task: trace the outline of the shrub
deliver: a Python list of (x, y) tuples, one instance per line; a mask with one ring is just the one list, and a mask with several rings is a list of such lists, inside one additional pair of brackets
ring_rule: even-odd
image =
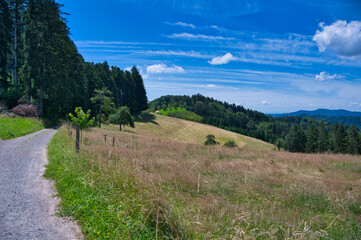
[(224, 145), (224, 146), (229, 147), (237, 147), (238, 146), (235, 142), (234, 140), (228, 140)]
[(0, 113), (6, 113), (8, 111), (6, 103), (4, 101), (0, 101)]
[(207, 145), (216, 145), (220, 143), (215, 140), (215, 136), (210, 134), (211, 135), (207, 135), (206, 138), (206, 140), (204, 144)]
[(11, 111), (16, 115), (24, 117), (36, 117), (38, 118), (40, 114), (39, 110), (35, 105), (29, 104), (19, 104), (18, 106), (14, 107)]

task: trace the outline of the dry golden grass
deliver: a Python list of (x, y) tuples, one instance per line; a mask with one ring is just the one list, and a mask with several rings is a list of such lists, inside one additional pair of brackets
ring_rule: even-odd
[[(361, 157), (349, 155), (311, 154), (303, 154), (272, 151), (272, 145), (208, 126), (181, 120), (160, 116), (154, 120), (160, 125), (153, 123), (137, 123), (135, 129), (126, 128), (127, 132), (109, 130), (116, 127), (109, 126), (105, 129), (94, 128), (83, 132), (82, 150), (92, 156), (89, 160), (99, 164), (100, 173), (116, 194), (119, 187), (116, 183), (122, 179), (133, 179), (148, 203), (146, 209), (153, 220), (165, 224), (172, 229), (173, 237), (180, 238), (187, 232), (191, 238), (220, 239), (319, 239), (312, 235), (243, 211), (239, 209), (215, 202), (213, 198), (292, 224), (301, 228), (309, 227), (313, 231), (337, 239), (357, 239), (361, 234), (360, 224), (361, 220)], [(201, 144), (208, 133), (214, 134), (221, 143), (230, 136), (243, 148), (230, 148), (219, 146), (205, 146)], [(204, 198), (182, 190), (178, 186), (206, 195), (211, 198)], [(112, 146), (112, 137), (115, 137), (115, 147)], [(258, 149), (250, 149), (255, 142)], [(103, 140), (107, 134), (107, 143)]]
[[(145, 115), (146, 120), (140, 119), (135, 124), (135, 128), (124, 127), (124, 130), (139, 134), (153, 136), (188, 143), (192, 143), (203, 144), (208, 134), (212, 134), (215, 135), (217, 141), (222, 145), (228, 140), (234, 140), (238, 146), (254, 149), (277, 149), (274, 145), (263, 141), (246, 136), (208, 125), (190, 121), (159, 115)], [(104, 128), (117, 130), (120, 127), (113, 125), (104, 125)]]

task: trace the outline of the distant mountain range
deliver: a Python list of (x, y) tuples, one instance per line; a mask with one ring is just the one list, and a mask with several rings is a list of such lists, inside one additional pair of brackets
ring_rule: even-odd
[(313, 111), (301, 110), (296, 112), (277, 114), (269, 114), (270, 116), (277, 117), (295, 116), (303, 118), (312, 118), (325, 121), (328, 122), (341, 124), (348, 125), (352, 125), (352, 124), (359, 128), (361, 128), (361, 112), (356, 112), (344, 110), (343, 109), (337, 110), (322, 109), (318, 109)]
[(318, 115), (327, 116), (338, 117), (336, 116), (349, 117), (361, 117), (361, 112), (356, 112), (344, 110), (343, 109), (337, 110), (322, 109), (312, 110), (314, 111), (301, 110), (296, 112), (277, 114), (268, 114), (274, 117), (293, 116), (309, 115), (312, 116)]

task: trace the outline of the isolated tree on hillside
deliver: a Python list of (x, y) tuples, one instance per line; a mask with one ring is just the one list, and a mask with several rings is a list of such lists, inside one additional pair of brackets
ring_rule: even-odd
[(216, 145), (220, 143), (215, 140), (215, 136), (211, 134), (207, 135), (206, 138), (205, 145)]
[(114, 105), (113, 101), (112, 100), (112, 92), (107, 89), (108, 88), (103, 87), (102, 89), (97, 89), (93, 92), (95, 92), (95, 96), (92, 98), (91, 99), (92, 103), (98, 105), (99, 107), (99, 127), (101, 127), (101, 119), (102, 111), (105, 112), (109, 112), (113, 109)]
[(130, 109), (128, 107), (124, 106), (120, 108), (119, 108), (116, 113), (119, 118), (119, 121), (120, 131), (122, 130), (121, 126), (124, 125), (128, 125), (134, 128), (134, 122), (132, 117), (130, 113)]

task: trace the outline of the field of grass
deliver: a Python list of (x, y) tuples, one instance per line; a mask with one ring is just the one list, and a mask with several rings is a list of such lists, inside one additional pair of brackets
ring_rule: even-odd
[[(188, 143), (202, 144), (205, 142), (207, 134), (211, 134), (215, 135), (217, 141), (222, 145), (229, 140), (234, 140), (238, 146), (253, 149), (277, 149), (274, 145), (263, 141), (229, 131), (204, 124), (160, 115), (145, 114), (143, 117), (138, 118), (135, 124), (135, 128), (124, 127), (124, 130), (138, 134), (152, 136)], [(116, 130), (120, 127), (113, 125), (105, 125), (102, 127), (112, 130)]]
[(44, 126), (40, 120), (33, 118), (23, 118), (17, 117), (13, 118), (5, 117), (0, 117), (0, 139), (5, 140), (6, 140), (22, 136), (44, 129)]
[(178, 107), (176, 108), (167, 108), (167, 110), (164, 110), (162, 109), (156, 112), (156, 114), (160, 114), (160, 115), (173, 117), (187, 120), (197, 122), (202, 122), (203, 120), (203, 118), (194, 112), (188, 111), (184, 108), (180, 108)]
[[(173, 118), (157, 117), (137, 124), (135, 129), (127, 128), (127, 133), (111, 130), (112, 126), (105, 126), (109, 129), (92, 128), (83, 132), (83, 140), (81, 144), (81, 152), (77, 157), (73, 148), (74, 143), (63, 127), (49, 145), (50, 162), (46, 175), (56, 180), (59, 193), (62, 198), (61, 214), (74, 217), (79, 220), (86, 237), (101, 239), (243, 239), (319, 239), (319, 237), (301, 230), (306, 229), (334, 239), (359, 239), (361, 235), (361, 187), (361, 156), (321, 154), (303, 154), (273, 151), (268, 149), (230, 148), (219, 146), (206, 146), (198, 143), (204, 139), (192, 133), (198, 128)], [(181, 135), (181, 131), (177, 133), (172, 133), (173, 125), (190, 128), (191, 135), (181, 136), (173, 141), (170, 136)], [(246, 209), (298, 227), (298, 230), (283, 224), (250, 213), (241, 209)], [(111, 143), (114, 136), (115, 146)], [(103, 140), (107, 134), (107, 143)], [(188, 189), (195, 193), (183, 190)]]

